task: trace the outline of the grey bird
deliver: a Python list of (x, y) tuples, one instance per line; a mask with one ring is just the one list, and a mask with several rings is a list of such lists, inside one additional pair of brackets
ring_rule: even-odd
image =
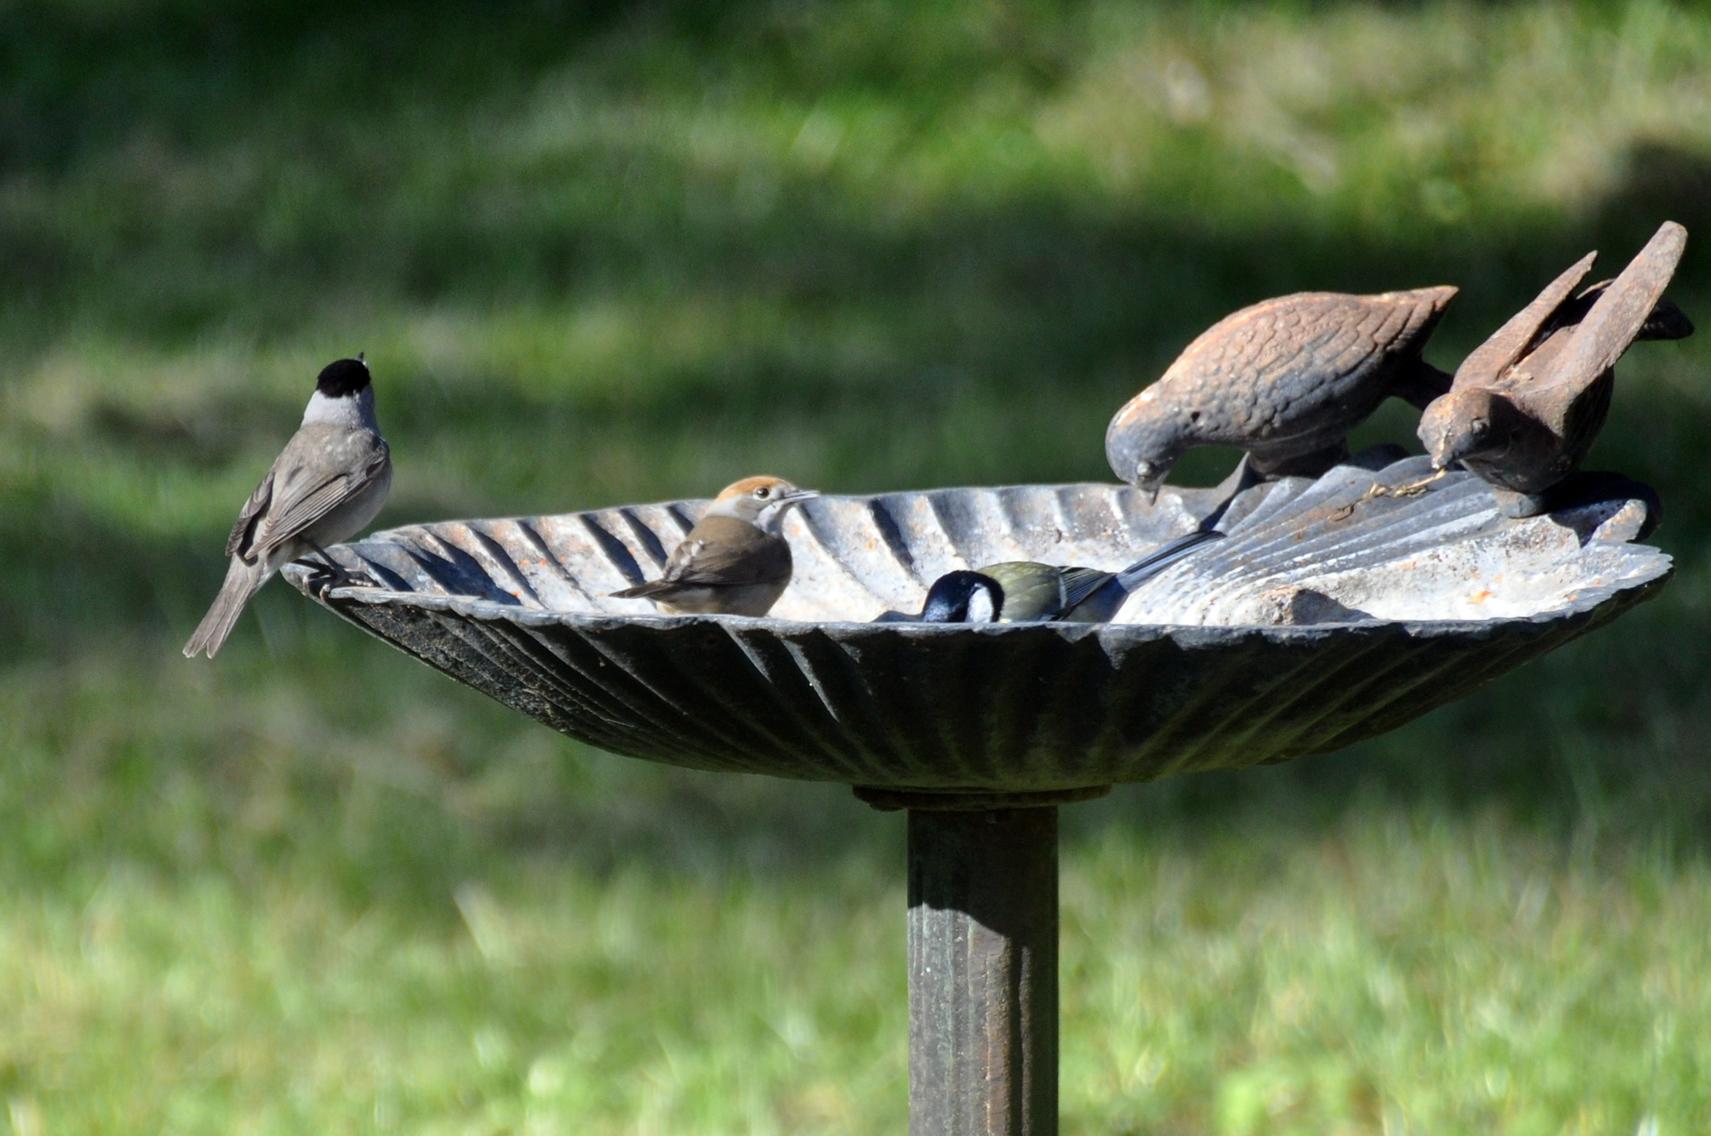
[(1574, 471), (1592, 444), (1607, 415), (1614, 388), (1614, 364), (1635, 339), (1677, 339), (1692, 334), (1692, 322), (1662, 295), (1685, 249), (1686, 230), (1667, 221), (1616, 278), (1595, 284), (1570, 299), (1570, 294), (1589, 271), (1596, 254), (1589, 254), (1556, 278), (1529, 305), (1502, 326), (1458, 367), (1450, 392), (1430, 404), (1421, 419), (1417, 433), (1437, 469), (1444, 470), (1459, 462), (1491, 485), (1501, 511), (1519, 518), (1547, 510), (1547, 494)]
[(1422, 407), (1449, 389), (1449, 376), (1424, 362), (1420, 351), (1458, 289), (1441, 286), (1371, 295), (1301, 293), (1264, 301), (1227, 316), (1194, 340), (1158, 380), (1138, 393), (1111, 419), (1106, 436), (1106, 455), (1115, 474), (1155, 497), (1171, 466), (1186, 450), (1203, 445), (1228, 445), (1246, 451), (1245, 478), (1320, 474), (1347, 455), (1346, 435), (1391, 395)]
[(731, 614), (757, 617), (765, 615), (782, 595), (792, 576), (792, 556), (780, 529), (788, 509), (818, 496), (816, 491), (801, 489), (778, 477), (758, 476), (740, 480), (724, 488), (668, 559), (661, 578), (612, 593), (613, 598), (645, 598), (672, 614)]
[(1031, 561), (996, 562), (973, 570), (957, 570), (939, 577), (929, 589), (921, 614), (914, 619), (924, 622), (1012, 623), (1051, 621), (1074, 622), (1108, 622), (1137, 587), (1201, 546), (1224, 535), (1218, 531), (1196, 531), (1169, 542), (1116, 573), (1084, 567), (1059, 567)]
[(357, 583), (361, 578), (342, 571), (325, 554), (323, 546), (348, 539), (367, 526), (381, 509), (391, 485), (392, 468), (388, 446), (378, 431), (369, 368), (361, 357), (334, 361), (321, 371), (299, 427), (239, 513), (225, 547), (230, 564), (219, 593), (183, 649), (184, 656), (215, 655), (229, 635), (249, 598), (283, 565), (318, 552), (324, 563), (315, 566), (326, 576)]

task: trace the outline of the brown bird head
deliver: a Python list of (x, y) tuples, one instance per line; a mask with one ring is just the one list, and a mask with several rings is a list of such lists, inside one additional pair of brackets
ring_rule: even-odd
[(1485, 388), (1464, 386), (1433, 401), (1422, 415), (1417, 434), (1431, 459), (1435, 469), (1442, 470), (1467, 458), (1495, 457), (1508, 448), (1513, 436), (1513, 426), (1521, 414), (1505, 397)]
[(776, 532), (788, 508), (819, 496), (817, 491), (801, 489), (783, 479), (770, 476), (755, 476), (742, 479), (727, 486), (717, 496), (707, 512), (708, 516), (725, 516), (744, 521), (766, 531)]
[(1189, 448), (1197, 414), (1177, 407), (1156, 382), (1142, 391), (1119, 411), (1107, 428), (1106, 453), (1112, 472), (1147, 493), (1149, 501), (1155, 501), (1160, 487), (1174, 462)]

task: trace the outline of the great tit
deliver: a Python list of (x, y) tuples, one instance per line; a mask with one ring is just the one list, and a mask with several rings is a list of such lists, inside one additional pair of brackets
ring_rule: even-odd
[(1169, 565), (1224, 534), (1211, 530), (1194, 532), (1167, 543), (1117, 573), (1084, 567), (1058, 567), (1030, 561), (1001, 562), (970, 570), (956, 570), (939, 577), (930, 588), (919, 621), (930, 622), (1014, 623), (1043, 621), (1106, 622), (1114, 616), (1131, 591)]

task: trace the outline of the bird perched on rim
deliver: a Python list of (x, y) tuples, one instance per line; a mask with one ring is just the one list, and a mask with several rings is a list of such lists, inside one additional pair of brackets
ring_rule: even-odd
[(786, 589), (792, 574), (792, 556), (779, 527), (790, 508), (820, 495), (776, 477), (759, 476), (742, 479), (723, 489), (669, 557), (661, 578), (610, 594), (616, 598), (647, 598), (669, 613), (765, 615)]
[(1545, 494), (1571, 474), (1589, 449), (1608, 412), (1614, 385), (1613, 365), (1635, 339), (1677, 339), (1692, 334), (1692, 322), (1662, 295), (1685, 249), (1686, 230), (1676, 222), (1665, 222), (1636, 257), (1612, 280), (1597, 283), (1570, 299), (1570, 294), (1589, 271), (1596, 254), (1589, 254), (1556, 278), (1529, 305), (1503, 325), (1457, 369), (1451, 391), (1431, 404), (1423, 414), (1417, 433), (1437, 469), (1444, 470), (1458, 462), (1492, 485), (1501, 512), (1523, 518), (1546, 510)]
[(1458, 289), (1441, 286), (1371, 295), (1300, 293), (1263, 301), (1229, 315), (1194, 340), (1158, 380), (1134, 396), (1111, 420), (1106, 435), (1107, 457), (1115, 474), (1155, 497), (1172, 464), (1187, 450), (1202, 445), (1228, 445), (1247, 451), (1246, 479), (1320, 474), (1347, 455), (1346, 435), (1391, 395), (1422, 407), (1449, 388), (1449, 377), (1420, 358), (1423, 345)]
[(343, 570), (328, 557), (322, 546), (345, 540), (367, 526), (382, 507), (390, 487), (392, 470), (388, 446), (378, 431), (370, 372), (361, 355), (332, 362), (320, 372), (300, 425), (238, 515), (225, 547), (230, 564), (221, 590), (183, 649), (184, 656), (215, 655), (230, 633), (249, 598), (283, 565), (318, 552), (324, 563), (306, 562), (319, 571), (323, 582), (359, 583), (367, 578)]
[(1014, 623), (1048, 621), (1079, 622), (1108, 622), (1138, 586), (1209, 541), (1223, 538), (1223, 533), (1208, 530), (1194, 532), (1169, 542), (1116, 573), (1084, 567), (1058, 567), (1031, 561), (999, 562), (971, 570), (956, 570), (939, 577), (930, 588), (918, 620), (924, 622)]

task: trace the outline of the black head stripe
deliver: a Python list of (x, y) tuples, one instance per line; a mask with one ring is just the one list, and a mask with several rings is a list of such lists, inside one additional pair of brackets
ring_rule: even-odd
[(370, 386), (370, 373), (365, 363), (357, 359), (339, 359), (328, 365), (320, 372), (316, 386), (318, 393), (330, 398), (349, 397)]

